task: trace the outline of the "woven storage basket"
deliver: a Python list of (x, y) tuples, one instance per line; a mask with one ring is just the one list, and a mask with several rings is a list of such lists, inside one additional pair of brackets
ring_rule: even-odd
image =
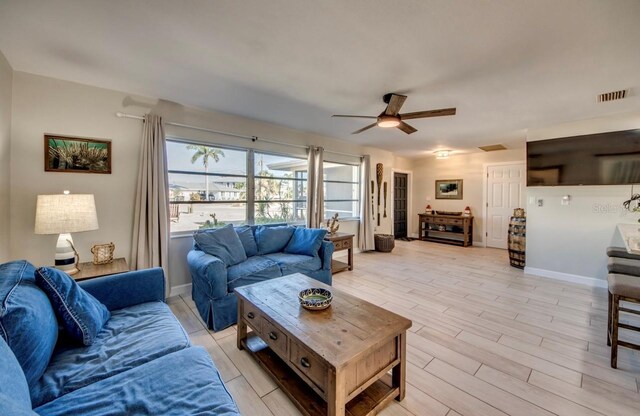
[(374, 234), (375, 246), (375, 250), (381, 252), (391, 252), (395, 246), (394, 235), (386, 234)]

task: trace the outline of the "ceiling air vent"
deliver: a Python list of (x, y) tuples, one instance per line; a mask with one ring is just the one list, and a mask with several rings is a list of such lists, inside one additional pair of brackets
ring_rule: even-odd
[(598, 96), (597, 101), (600, 102), (605, 102), (623, 99), (627, 96), (628, 92), (627, 90), (618, 90), (620, 91), (616, 91), (600, 94)]
[(506, 148), (504, 145), (500, 144), (497, 144), (493, 145), (481, 146), (478, 148), (486, 152), (496, 151), (501, 150), (505, 150)]

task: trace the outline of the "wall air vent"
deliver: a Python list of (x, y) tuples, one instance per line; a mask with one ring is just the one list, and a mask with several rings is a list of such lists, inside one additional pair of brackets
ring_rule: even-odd
[(486, 152), (496, 151), (501, 150), (505, 150), (506, 148), (504, 145), (500, 144), (497, 144), (493, 145), (481, 146), (478, 148)]
[(605, 102), (623, 99), (628, 95), (628, 91), (626, 90), (618, 90), (620, 91), (606, 92), (608, 93), (599, 94), (597, 97), (597, 101), (600, 102)]

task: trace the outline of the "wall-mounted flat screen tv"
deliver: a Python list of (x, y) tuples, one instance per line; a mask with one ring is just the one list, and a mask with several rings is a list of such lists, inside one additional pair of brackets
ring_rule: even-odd
[(640, 183), (640, 129), (602, 133), (537, 141), (527, 142), (527, 186), (603, 185), (616, 185)]

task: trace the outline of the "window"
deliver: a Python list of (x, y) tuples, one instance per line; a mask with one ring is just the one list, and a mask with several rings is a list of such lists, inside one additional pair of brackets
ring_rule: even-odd
[[(180, 141), (174, 139), (167, 142), (171, 232), (185, 232), (228, 225), (279, 223), (306, 224), (307, 175), (308, 171), (307, 159), (299, 156), (277, 154)], [(323, 167), (325, 203), (324, 208), (324, 218), (330, 218), (337, 212), (341, 219), (358, 218), (360, 209), (359, 165), (355, 165), (325, 161)]]
[(254, 223), (259, 224), (278, 222), (297, 223), (304, 224), (306, 220), (307, 174), (307, 160), (305, 159), (256, 152), (254, 156), (255, 198)]
[(303, 158), (255, 152), (251, 150), (233, 149), (220, 146), (205, 145), (167, 139), (170, 215), (172, 232), (184, 232), (200, 229), (221, 227), (227, 224), (259, 224), (281, 222), (302, 224), (306, 222), (307, 172), (307, 160)]
[(247, 151), (167, 140), (167, 144), (171, 232), (189, 231), (206, 228), (220, 227), (230, 223), (237, 224), (247, 223)]
[(359, 166), (324, 161), (323, 165), (324, 177), (324, 193), (325, 209), (324, 218), (330, 218), (337, 212), (340, 218), (344, 219), (349, 218), (359, 218), (360, 212), (360, 203)]

